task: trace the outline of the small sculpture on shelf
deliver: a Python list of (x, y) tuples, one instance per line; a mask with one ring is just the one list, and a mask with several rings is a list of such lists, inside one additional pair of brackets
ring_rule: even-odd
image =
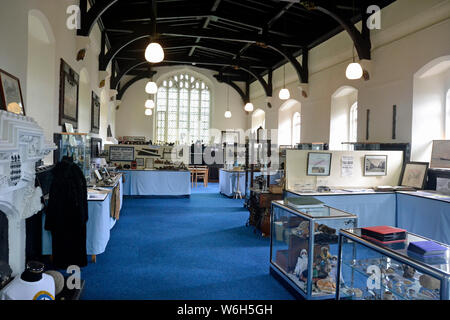
[(307, 251), (306, 249), (302, 249), (298, 258), (294, 273), (297, 277), (301, 277), (300, 276), (308, 267), (308, 256)]

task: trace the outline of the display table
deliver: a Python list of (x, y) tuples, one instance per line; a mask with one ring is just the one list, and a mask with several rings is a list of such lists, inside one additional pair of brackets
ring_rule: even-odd
[[(116, 221), (111, 216), (110, 212), (111, 192), (107, 192), (105, 195), (104, 200), (88, 200), (88, 220), (86, 226), (86, 249), (88, 255), (95, 256), (103, 253), (105, 250), (110, 238), (110, 232)], [(45, 223), (45, 213), (43, 214), (42, 235), (42, 255), (52, 255), (52, 239), (51, 232), (44, 229)]]
[(328, 206), (347, 212), (357, 215), (358, 219), (358, 227), (364, 227), (382, 225), (396, 226), (396, 194), (393, 192), (380, 192), (368, 191), (355, 193), (345, 192), (305, 193), (300, 193), (292, 191), (287, 191), (286, 196), (312, 196), (323, 202)]
[(450, 244), (450, 196), (443, 196), (433, 193), (419, 191), (417, 192), (397, 192), (397, 215), (398, 227), (402, 228), (420, 235), (443, 243)]
[(124, 196), (190, 196), (191, 192), (190, 173), (189, 171), (174, 171), (152, 170), (124, 170), (120, 171), (125, 174), (125, 181), (123, 187), (123, 192)]
[(245, 191), (245, 171), (235, 171), (231, 170), (219, 169), (219, 187), (220, 193), (229, 197), (233, 197), (237, 188), (237, 181), (239, 176), (239, 190), (243, 195)]

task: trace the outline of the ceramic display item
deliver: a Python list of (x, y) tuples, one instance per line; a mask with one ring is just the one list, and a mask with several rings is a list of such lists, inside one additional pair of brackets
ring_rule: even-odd
[(415, 269), (409, 266), (405, 265), (404, 264), (403, 271), (403, 277), (407, 279), (413, 279), (416, 271)]
[(439, 290), (440, 288), (440, 282), (439, 280), (432, 277), (424, 274), (419, 277), (419, 281), (422, 286), (427, 289), (432, 290)]
[(389, 291), (388, 291), (384, 293), (383, 296), (383, 300), (393, 300), (395, 299), (393, 293)]
[(307, 271), (308, 263), (308, 257), (307, 250), (303, 249), (302, 249), (298, 258), (294, 273), (296, 276), (300, 276), (306, 269)]

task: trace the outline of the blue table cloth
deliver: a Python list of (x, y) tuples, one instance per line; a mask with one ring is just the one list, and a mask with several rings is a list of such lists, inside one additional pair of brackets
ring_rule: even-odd
[[(354, 214), (358, 216), (358, 227), (364, 227), (384, 225), (392, 226), (396, 226), (396, 197), (395, 193), (384, 194), (370, 193), (372, 194), (339, 195), (313, 196), (323, 202), (328, 206), (350, 213)], [(300, 196), (289, 192), (288, 195), (290, 197)]]
[(411, 232), (446, 244), (450, 244), (450, 203), (445, 201), (432, 199), (399, 193), (397, 195), (397, 211), (398, 227), (403, 228)]
[(239, 190), (243, 196), (245, 192), (245, 172), (231, 171), (220, 169), (219, 172), (219, 189), (221, 193), (229, 197), (232, 197), (237, 188), (237, 179), (239, 174)]
[[(86, 243), (87, 255), (98, 255), (104, 252), (109, 241), (110, 237), (110, 230), (114, 225), (116, 220), (110, 217), (110, 210), (111, 194), (109, 194), (104, 201), (88, 201), (88, 221), (86, 227), (87, 228)], [(45, 223), (45, 213), (43, 216), (42, 241), (42, 255), (52, 255), (52, 237), (50, 232), (44, 229)]]
[(191, 190), (190, 171), (170, 171), (148, 170), (124, 170), (123, 172), (125, 176), (125, 182), (123, 186), (123, 192), (124, 196), (185, 196), (191, 194)]

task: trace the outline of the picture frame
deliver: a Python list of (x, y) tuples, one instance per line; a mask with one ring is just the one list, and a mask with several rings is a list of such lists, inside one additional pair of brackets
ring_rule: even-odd
[(365, 155), (364, 160), (364, 176), (386, 176), (387, 174), (387, 164), (388, 156), (386, 155)]
[(68, 133), (74, 133), (74, 129), (72, 124), (70, 123), (65, 123), (64, 126), (67, 134)]
[(145, 159), (143, 158), (136, 158), (136, 162), (138, 167), (145, 167)]
[(79, 96), (79, 75), (61, 58), (60, 70), (59, 107), (59, 124), (61, 126), (65, 123), (71, 123), (74, 128), (78, 128), (78, 118)]
[(134, 147), (116, 146), (110, 146), (109, 151), (109, 160), (112, 162), (128, 162), (135, 161), (135, 149)]
[(103, 179), (102, 175), (100, 174), (99, 170), (95, 169), (94, 172), (98, 181), (102, 181)]
[(100, 112), (101, 104), (99, 96), (94, 92), (92, 92), (91, 103), (91, 132), (97, 134), (99, 133), (100, 127)]
[(20, 115), (24, 116), (26, 115), (25, 110), (20, 82), (20, 79), (9, 73), (1, 69), (0, 70), (0, 109)]
[(450, 146), (450, 140), (433, 140), (431, 160), (429, 167), (429, 168), (438, 169), (449, 169), (450, 167), (450, 152), (449, 154)]
[(429, 162), (407, 162), (404, 166), (402, 172), (399, 185), (401, 186), (414, 188), (418, 190), (423, 190), (425, 187), (428, 169), (429, 169)]
[(307, 176), (330, 176), (331, 171), (331, 167), (332, 153), (309, 152), (307, 162)]

